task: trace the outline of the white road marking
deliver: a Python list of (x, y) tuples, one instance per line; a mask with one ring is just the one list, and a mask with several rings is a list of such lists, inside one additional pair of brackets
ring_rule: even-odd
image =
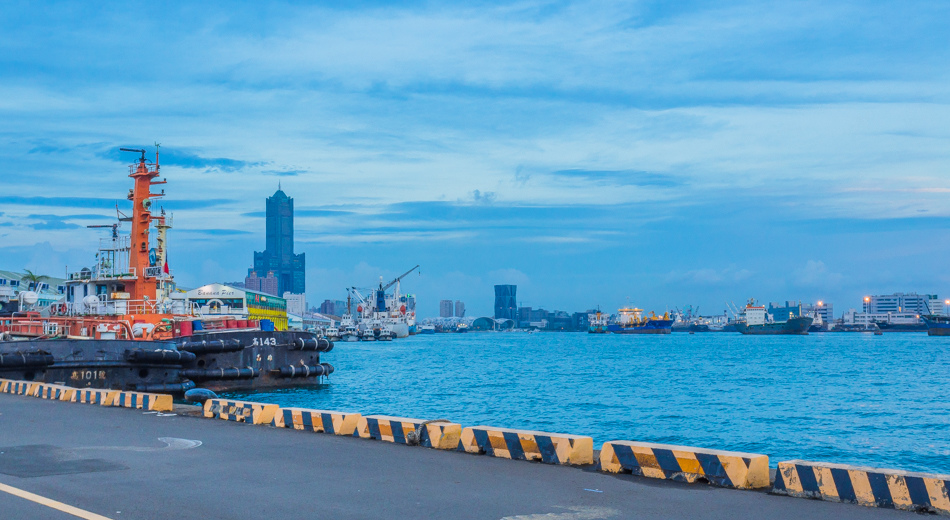
[(93, 513), (47, 498), (10, 486), (0, 483), (0, 491), (49, 507), (86, 520), (112, 520), (110, 518)]
[(535, 514), (511, 516), (504, 517), (499, 520), (603, 520), (619, 516), (619, 511), (613, 508), (574, 506), (576, 507), (563, 507), (569, 512), (559, 513)]
[(157, 439), (167, 445), (161, 448), (149, 447), (121, 446), (99, 446), (72, 448), (76, 450), (99, 450), (122, 451), (149, 452), (183, 450), (196, 448), (202, 445), (202, 441), (166, 437)]

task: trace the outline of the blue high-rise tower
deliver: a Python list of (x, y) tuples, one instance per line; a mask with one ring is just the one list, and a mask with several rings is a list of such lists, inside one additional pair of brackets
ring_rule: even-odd
[(517, 320), (516, 285), (495, 285), (495, 298), (494, 315), (495, 319), (508, 319)]
[(279, 188), (272, 197), (266, 198), (266, 251), (254, 253), (254, 270), (259, 276), (263, 276), (272, 271), (278, 280), (278, 296), (283, 296), (284, 292), (299, 294), (305, 293), (305, 253), (294, 254), (293, 199), (289, 197)]

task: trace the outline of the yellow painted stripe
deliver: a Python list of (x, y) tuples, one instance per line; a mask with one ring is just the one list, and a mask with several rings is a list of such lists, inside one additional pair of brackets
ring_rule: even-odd
[(109, 518), (93, 513), (47, 498), (0, 483), (0, 491), (49, 507), (86, 520), (110, 520)]

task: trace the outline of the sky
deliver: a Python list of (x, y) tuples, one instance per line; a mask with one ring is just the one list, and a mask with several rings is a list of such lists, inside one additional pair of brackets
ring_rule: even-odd
[(308, 303), (345, 298), (346, 286), (368, 287), (420, 264), (422, 269), (403, 280), (403, 291), (417, 294), (420, 316), (437, 315), (439, 299), (463, 300), (469, 315), (491, 315), (494, 283), (516, 283), (521, 305), (573, 311), (634, 305), (658, 311), (691, 305), (703, 314), (721, 314), (729, 301), (831, 301), (839, 314), (867, 295), (900, 291), (950, 295), (950, 2), (906, 1), (457, 2), (7, 2), (0, 12), (0, 269), (37, 271), (56, 276), (90, 265), (105, 230), (85, 226), (111, 223), (131, 184), (126, 167), (135, 157), (117, 149), (160, 146), (166, 197), (160, 204), (175, 217), (169, 236), (169, 263), (180, 286), (242, 280), (264, 242), (264, 200), (280, 186), (296, 203), (296, 251), (306, 253)]

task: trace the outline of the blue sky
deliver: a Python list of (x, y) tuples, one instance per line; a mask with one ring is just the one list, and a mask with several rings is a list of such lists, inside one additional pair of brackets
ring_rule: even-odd
[(297, 250), (308, 253), (308, 299), (343, 298), (346, 285), (366, 286), (422, 264), (403, 289), (419, 294), (421, 314), (436, 314), (439, 298), (463, 299), (472, 315), (490, 313), (494, 283), (517, 283), (524, 305), (572, 310), (633, 304), (657, 310), (692, 304), (706, 313), (721, 312), (727, 301), (827, 300), (843, 311), (871, 292), (914, 291), (950, 295), (950, 37), (947, 2), (722, 2), (547, 2), (475, 3), (407, 2), (144, 3), (12, 2), (0, 14), (0, 267), (59, 274), (91, 263), (99, 231), (84, 226), (106, 222), (130, 184), (119, 148), (162, 144), (168, 210), (175, 213), (169, 260), (181, 285), (242, 279), (263, 241), (263, 201), (280, 183), (297, 204)]

